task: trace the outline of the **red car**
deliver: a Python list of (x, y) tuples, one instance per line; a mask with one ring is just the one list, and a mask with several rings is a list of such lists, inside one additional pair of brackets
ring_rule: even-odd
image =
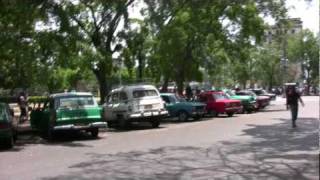
[(223, 92), (219, 91), (206, 91), (208, 92), (203, 92), (198, 95), (198, 99), (201, 100), (199, 101), (206, 104), (206, 109), (209, 115), (218, 116), (218, 114), (226, 114), (230, 117), (234, 115), (233, 114), (241, 111), (243, 107), (242, 108), (241, 101), (239, 100), (233, 100), (228, 98)]
[(270, 103), (271, 98), (268, 96), (257, 96), (253, 91), (247, 90), (244, 90), (236, 92), (236, 95), (241, 95), (239, 96), (243, 95), (248, 96), (248, 95), (253, 97), (257, 100), (256, 101), (258, 104), (257, 110), (260, 109), (262, 109), (269, 105)]

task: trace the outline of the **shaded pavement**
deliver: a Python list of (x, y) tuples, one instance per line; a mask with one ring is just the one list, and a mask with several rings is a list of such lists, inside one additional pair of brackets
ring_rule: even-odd
[(319, 125), (317, 119), (313, 118), (302, 118), (298, 129), (288, 129), (288, 122), (284, 119), (280, 120), (284, 122), (274, 125), (250, 125), (250, 128), (243, 131), (243, 136), (251, 136), (255, 139), (251, 142), (231, 141), (226, 141), (207, 147), (179, 146), (173, 146), (154, 149), (147, 151), (135, 151), (123, 153), (107, 154), (87, 153), (91, 160), (69, 166), (72, 172), (64, 175), (60, 175), (53, 177), (43, 178), (52, 180), (57, 179), (168, 179), (251, 179), (281, 179), (285, 180), (292, 179), (302, 180), (313, 179), (319, 179), (318, 131), (314, 127)]

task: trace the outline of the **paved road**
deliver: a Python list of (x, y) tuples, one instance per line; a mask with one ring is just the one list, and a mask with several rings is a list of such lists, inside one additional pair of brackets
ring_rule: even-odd
[(297, 129), (291, 129), (290, 114), (285, 110), (284, 99), (279, 99), (264, 111), (252, 114), (237, 115), (231, 118), (226, 117), (208, 118), (201, 121), (181, 123), (173, 122), (167, 122), (157, 129), (152, 129), (142, 126), (137, 126), (131, 131), (117, 131), (109, 129), (102, 133), (99, 140), (93, 140), (85, 134), (61, 134), (55, 142), (49, 143), (35, 135), (27, 134), (20, 137), (15, 148), (11, 150), (0, 150), (0, 179), (43, 179), (47, 180), (64, 179), (172, 179), (263, 179), (295, 179), (299, 180), (310, 179), (319, 179), (319, 97), (303, 97), (307, 106), (300, 109), (300, 116)]

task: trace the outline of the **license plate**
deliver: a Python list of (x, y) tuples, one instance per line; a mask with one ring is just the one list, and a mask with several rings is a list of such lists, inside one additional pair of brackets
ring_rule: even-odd
[(144, 109), (152, 109), (152, 105), (146, 105), (145, 104)]

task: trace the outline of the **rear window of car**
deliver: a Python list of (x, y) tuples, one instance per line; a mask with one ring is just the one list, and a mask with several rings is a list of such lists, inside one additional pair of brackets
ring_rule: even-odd
[(153, 96), (158, 96), (158, 94), (156, 90), (134, 90), (133, 93), (133, 98), (139, 98)]
[(217, 100), (228, 99), (228, 97), (224, 94), (213, 94), (213, 97)]
[(70, 97), (64, 97), (58, 98), (58, 99), (55, 104), (55, 107), (58, 108), (69, 108), (85, 106), (92, 106), (97, 104), (95, 102), (93, 96), (72, 96)]

